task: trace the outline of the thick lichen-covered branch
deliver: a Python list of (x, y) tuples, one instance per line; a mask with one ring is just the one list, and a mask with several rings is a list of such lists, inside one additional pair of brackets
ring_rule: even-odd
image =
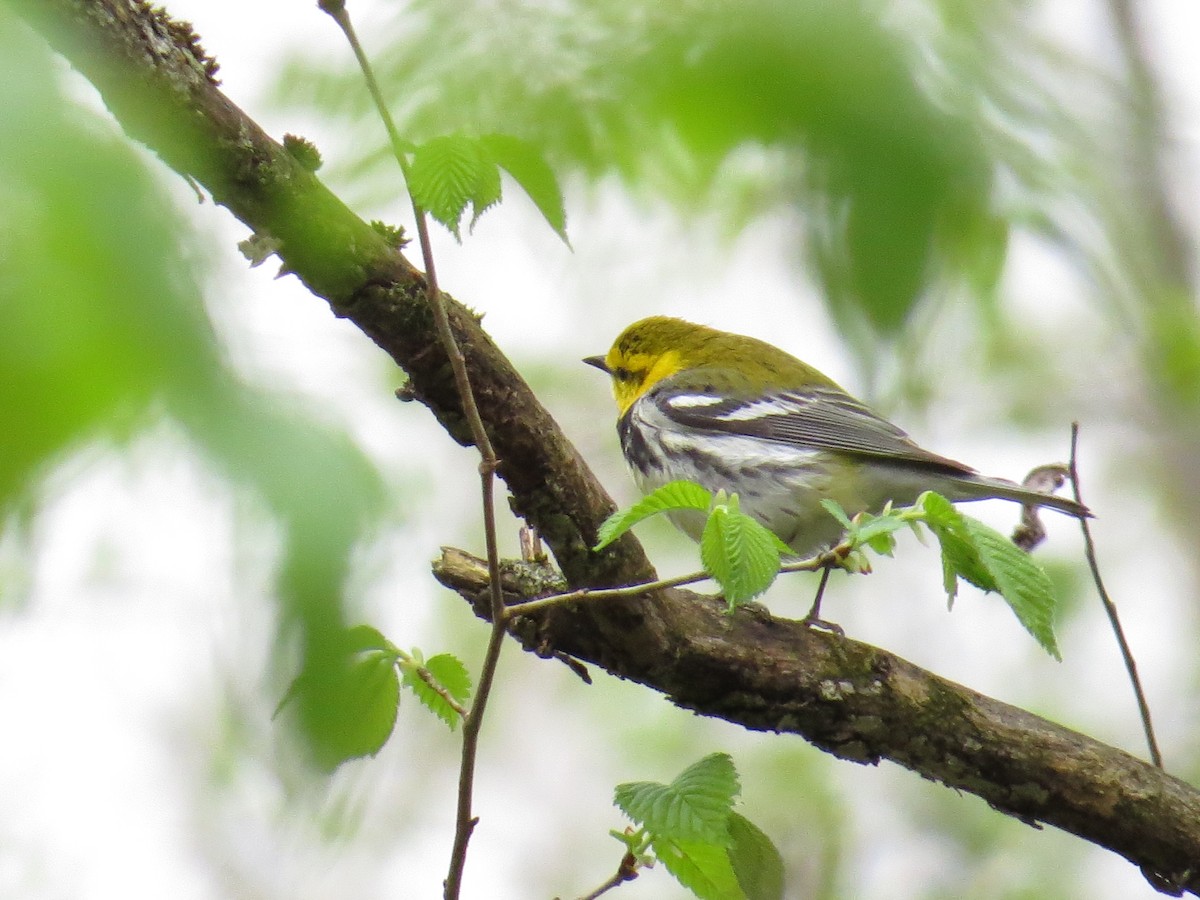
[[(629, 641), (614, 661), (610, 642), (593, 631), (586, 620), (562, 616), (553, 626), (516, 620), (511, 631), (534, 652), (552, 651), (596, 663), (664, 692), (678, 705), (758, 730), (797, 734), (842, 759), (872, 764), (889, 759), (946, 785), (978, 795), (995, 808), (1028, 822), (1051, 824), (1118, 852), (1165, 883), (1196, 894), (1200, 887), (1200, 791), (1118, 749), (937, 676), (881, 649), (778, 619), (751, 605), (728, 617), (723, 602), (681, 590), (661, 591), (654, 600), (675, 627), (663, 642)], [(486, 616), (487, 567), (481, 559), (448, 547), (434, 566), (436, 577), (471, 602), (478, 615)], [(561, 589), (536, 564), (512, 563), (505, 566), (504, 592), (509, 605)]]
[[(1180, 890), (1200, 891), (1200, 791), (1119, 751), (927, 673), (883, 651), (745, 609), (729, 618), (721, 605), (683, 591), (665, 591), (649, 598), (574, 604), (515, 620), (512, 633), (538, 653), (582, 659), (665, 693), (682, 706), (756, 729), (795, 733), (841, 757), (867, 763), (889, 758), (931, 779), (971, 792), (1011, 815), (1055, 825), (1112, 849)], [(198, 183), (249, 227), (336, 314), (350, 319), (409, 374), (409, 394), (427, 405), (454, 440), (469, 441), (449, 364), (434, 331), (422, 276), (395, 248), (322, 185), (312, 172), (223, 95), (215, 81), (216, 67), (191, 29), (138, 0), (5, 0), (92, 82), (128, 133), (154, 150), (172, 168)], [(654, 574), (636, 541), (627, 536), (601, 554), (590, 553), (597, 525), (614, 506), (537, 398), (465, 307), (451, 301), (449, 316), (516, 512), (535, 526), (552, 550), (568, 587), (610, 586), (650, 581)], [(441, 561), (437, 576), (470, 599), (487, 587), (486, 570), (458, 553)], [(525, 599), (547, 590), (535, 579), (505, 582), (515, 598)]]

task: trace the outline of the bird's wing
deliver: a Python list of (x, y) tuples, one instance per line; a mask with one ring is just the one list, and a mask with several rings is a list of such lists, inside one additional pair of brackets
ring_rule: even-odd
[(806, 389), (803, 393), (782, 391), (749, 398), (731, 398), (709, 388), (701, 382), (692, 385), (678, 382), (652, 393), (654, 402), (665, 416), (678, 425), (703, 432), (739, 435), (806, 448), (836, 451), (853, 455), (937, 467), (958, 474), (973, 474), (974, 470), (958, 462), (926, 451), (910, 439), (907, 434), (837, 387), (821, 386)]

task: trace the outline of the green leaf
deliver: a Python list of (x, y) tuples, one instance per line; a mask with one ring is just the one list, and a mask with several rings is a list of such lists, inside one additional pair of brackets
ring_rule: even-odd
[(483, 150), (478, 141), (458, 133), (434, 138), (415, 148), (408, 175), (408, 188), (415, 202), (460, 239), (460, 221), (469, 202), (473, 209), (472, 225), (485, 210), (500, 200), (501, 186), (498, 166)]
[(472, 217), (468, 230), (472, 230), (483, 213), (500, 202), (502, 191), (502, 185), (499, 169), (495, 165), (485, 162), (481, 167), (478, 173), (478, 178), (469, 199), (472, 209)]
[(769, 837), (754, 824), (736, 812), (732, 812), (728, 824), (731, 841), (728, 850), (728, 856), (740, 886), (748, 900), (782, 900), (784, 893), (784, 867), (781, 854)]
[(986, 592), (999, 591), (998, 586), (981, 559), (962, 514), (945, 498), (933, 492), (926, 492), (920, 497), (915, 505), (923, 510), (926, 524), (939, 541), (942, 553), (943, 583), (951, 605), (957, 593), (957, 581), (960, 577)]
[(892, 555), (895, 545), (894, 533), (909, 526), (908, 524), (895, 510), (879, 515), (864, 514), (861, 521), (855, 524), (851, 533), (859, 544), (867, 546), (878, 554), (888, 556)]
[(780, 539), (761, 524), (739, 510), (736, 495), (726, 504), (718, 504), (713, 508), (705, 525), (700, 544), (702, 564), (721, 587), (730, 609), (761, 594), (769, 588), (779, 571), (782, 552), (791, 552)]
[(737, 775), (730, 757), (724, 753), (713, 753), (684, 770), (672, 783), (638, 782), (617, 785), (613, 801), (623, 812), (653, 835), (677, 842), (695, 841), (723, 846), (729, 842), (727, 823), (734, 799), (740, 791)]
[(961, 514), (944, 496), (932, 491), (926, 491), (919, 496), (914, 506), (923, 512), (925, 522), (932, 528), (940, 526), (955, 527), (961, 522)]
[(515, 137), (503, 134), (491, 134), (481, 137), (480, 143), (489, 156), (514, 179), (535, 204), (547, 222), (566, 244), (570, 246), (566, 231), (566, 215), (562, 193), (554, 172), (544, 157), (533, 144)]
[(470, 698), (472, 691), (472, 685), (470, 676), (463, 662), (453, 654), (446, 653), (436, 655), (428, 660), (425, 665), (427, 669), (456, 701), (464, 703)]
[(866, 546), (880, 555), (891, 556), (894, 551), (895, 543), (894, 533), (910, 525), (910, 521), (903, 516), (900, 510), (893, 510), (889, 504), (880, 514), (859, 513), (852, 521), (843, 509), (835, 500), (823, 499), (820, 504), (841, 523), (846, 532), (846, 540), (851, 541), (856, 548)]
[(1003, 535), (979, 521), (961, 513), (940, 495), (929, 492), (919, 497), (917, 505), (924, 510), (926, 523), (941, 543), (944, 581), (951, 602), (956, 592), (959, 577), (987, 592), (999, 592), (1013, 610), (1023, 627), (1056, 659), (1061, 659), (1053, 630), (1054, 599), (1052, 586), (1046, 573), (1024, 552)]
[(609, 516), (601, 526), (598, 533), (598, 541), (593, 550), (598, 551), (609, 545), (635, 525), (652, 516), (677, 509), (707, 510), (712, 502), (712, 494), (706, 489), (692, 482), (682, 481), (671, 482), (651, 492), (627, 510), (621, 510)]
[[(452, 654), (438, 654), (423, 664), (424, 668), (445, 691), (458, 703), (463, 705), (471, 694), (471, 680), (464, 663)], [(438, 692), (421, 677), (418, 668), (421, 664), (415, 654), (412, 663), (401, 663), (404, 686), (412, 690), (420, 702), (437, 715), (453, 730), (460, 721), (460, 715)]]
[(652, 842), (654, 853), (672, 876), (701, 900), (741, 900), (745, 897), (725, 847), (719, 844), (689, 841), (676, 841), (665, 838), (655, 838)]
[(1021, 623), (1052, 657), (1061, 661), (1053, 629), (1053, 617), (1056, 605), (1050, 580), (1043, 569), (1025, 552), (1012, 543), (1007, 537), (981, 522), (965, 515), (964, 521), (982, 562), (992, 576), (1000, 593), (1008, 603)]
[(850, 530), (853, 526), (853, 524), (841, 505), (831, 499), (826, 498), (819, 501), (821, 506), (843, 525), (843, 529)]
[(396, 669), (397, 655), (394, 646), (374, 627), (362, 625), (344, 631), (338, 638), (321, 646), (329, 651), (309, 656), (300, 675), (293, 682), (276, 712), (294, 704), (316, 764), (330, 771), (349, 759), (375, 754), (381, 749), (393, 730), (399, 701), (399, 679)]

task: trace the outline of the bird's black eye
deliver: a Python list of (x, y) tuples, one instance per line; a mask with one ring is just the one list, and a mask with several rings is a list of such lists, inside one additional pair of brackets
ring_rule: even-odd
[(619, 381), (626, 382), (634, 380), (634, 373), (629, 369), (622, 366), (617, 366), (612, 372), (613, 377)]

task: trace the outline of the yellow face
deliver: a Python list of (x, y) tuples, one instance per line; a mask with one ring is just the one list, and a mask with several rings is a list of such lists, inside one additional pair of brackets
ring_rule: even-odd
[(612, 379), (613, 392), (621, 415), (644, 393), (659, 381), (676, 373), (684, 367), (679, 351), (673, 350), (654, 352), (639, 351), (623, 352), (619, 345), (614, 345), (604, 360), (604, 367)]
[(757, 339), (720, 331), (674, 318), (654, 316), (632, 324), (620, 335), (604, 358), (593, 357), (584, 361), (610, 374), (620, 415), (624, 415), (634, 402), (657, 383), (682, 371), (704, 367), (723, 372), (723, 384), (729, 389), (760, 393), (777, 385), (792, 387), (811, 384), (836, 387), (828, 378), (780, 349)]
[(633, 403), (658, 382), (696, 364), (698, 349), (703, 350), (718, 332), (677, 319), (655, 315), (630, 325), (618, 337), (605, 357), (592, 357), (583, 361), (609, 373), (620, 415), (624, 415)]
[(784, 351), (763, 341), (664, 316), (654, 316), (632, 324), (619, 336), (605, 357), (589, 357), (585, 362), (603, 370), (611, 376), (615, 398), (622, 416), (648, 390), (661, 381), (683, 371), (706, 369), (718, 376), (724, 390), (754, 397), (779, 389), (818, 386), (840, 390), (832, 380)]

